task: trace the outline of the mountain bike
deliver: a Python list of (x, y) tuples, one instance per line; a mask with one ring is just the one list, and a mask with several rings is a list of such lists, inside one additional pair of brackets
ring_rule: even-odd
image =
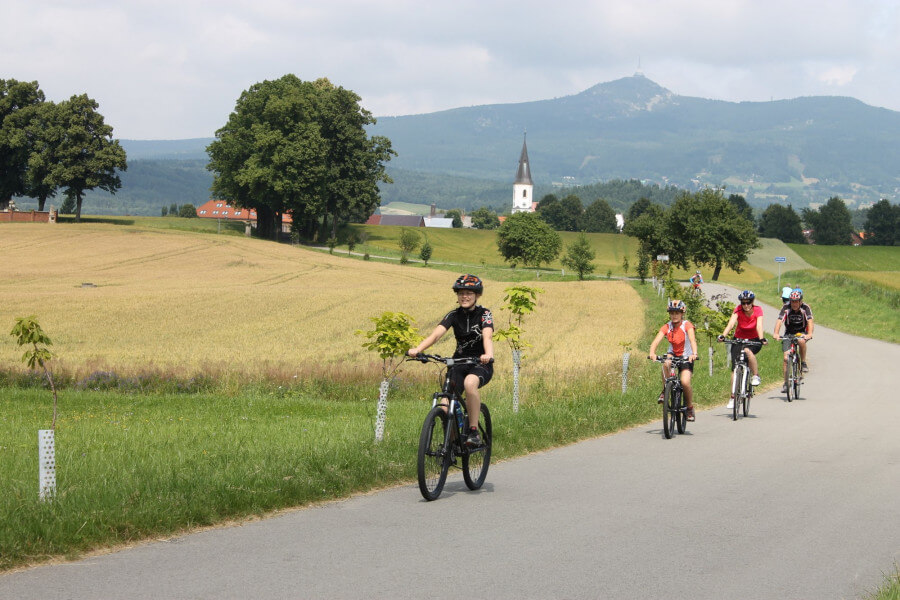
[(678, 368), (682, 365), (691, 363), (689, 359), (666, 356), (656, 356), (655, 361), (664, 364), (667, 360), (671, 360), (669, 371), (664, 383), (662, 408), (663, 420), (663, 431), (665, 439), (670, 439), (676, 431), (681, 435), (686, 431), (687, 414), (688, 410), (683, 397), (684, 391), (679, 375)]
[(788, 351), (788, 362), (786, 370), (785, 386), (788, 402), (792, 402), (792, 400), (799, 397), (799, 391), (802, 380), (802, 376), (798, 335), (791, 334), (778, 339), (782, 340), (789, 340), (791, 345)]
[(748, 339), (735, 338), (731, 340), (721, 340), (730, 345), (738, 344), (741, 348), (734, 366), (732, 379), (731, 394), (733, 399), (732, 418), (736, 421), (741, 413), (744, 417), (748, 417), (750, 401), (754, 392), (750, 381), (751, 377), (749, 364), (743, 348), (763, 346), (762, 342)]
[(435, 500), (442, 493), (450, 466), (456, 467), (459, 458), (466, 486), (472, 490), (479, 489), (485, 481), (490, 462), (492, 443), (492, 428), (490, 411), (482, 401), (478, 426), (482, 442), (478, 447), (467, 446), (468, 418), (464, 392), (455, 390), (451, 377), (453, 367), (476, 364), (481, 360), (476, 357), (450, 358), (437, 355), (420, 354), (410, 359), (424, 363), (438, 363), (444, 366), (442, 387), (440, 392), (434, 392), (432, 406), (423, 424), (420, 436), (417, 459), (417, 467), (419, 490), (427, 501)]

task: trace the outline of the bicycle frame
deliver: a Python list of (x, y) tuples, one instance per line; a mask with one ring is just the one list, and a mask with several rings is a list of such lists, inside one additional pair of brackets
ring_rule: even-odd
[(788, 351), (788, 361), (785, 367), (785, 378), (784, 382), (786, 387), (787, 401), (792, 402), (794, 398), (799, 398), (799, 388), (802, 378), (800, 354), (799, 335), (791, 334), (778, 339), (790, 341), (790, 348)]
[(753, 388), (750, 382), (750, 372), (749, 361), (745, 351), (748, 347), (761, 347), (763, 342), (735, 337), (733, 340), (723, 340), (728, 344), (732, 345), (736, 344), (740, 346), (740, 351), (733, 367), (731, 391), (733, 399), (733, 420), (737, 420), (739, 413), (742, 412), (745, 417), (749, 415), (749, 402), (753, 395)]

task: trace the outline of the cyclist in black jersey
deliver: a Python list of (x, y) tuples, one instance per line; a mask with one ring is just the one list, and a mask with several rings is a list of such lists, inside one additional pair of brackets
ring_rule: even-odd
[(480, 364), (455, 367), (450, 375), (457, 390), (462, 388), (465, 392), (470, 431), (466, 443), (475, 447), (482, 443), (478, 431), (478, 419), (480, 412), (480, 395), (479, 388), (487, 384), (493, 376), (493, 366), (492, 362), (494, 354), (492, 337), (494, 329), (492, 314), (490, 310), (477, 304), (483, 292), (482, 279), (470, 274), (459, 276), (453, 286), (459, 307), (447, 313), (431, 334), (416, 347), (409, 350), (407, 355), (414, 357), (438, 341), (451, 328), (458, 344), (453, 357), (479, 357)]
[[(784, 305), (777, 318), (773, 332), (777, 339), (783, 323), (785, 330), (785, 336), (791, 335), (798, 336), (802, 373), (808, 372), (807, 357), (807, 342), (813, 338), (814, 322), (810, 306), (804, 302), (802, 289), (796, 288), (790, 293), (788, 303)], [(783, 340), (784, 361), (783, 368), (786, 378), (788, 355), (790, 348), (790, 340)], [(786, 382), (781, 392), (786, 392)]]

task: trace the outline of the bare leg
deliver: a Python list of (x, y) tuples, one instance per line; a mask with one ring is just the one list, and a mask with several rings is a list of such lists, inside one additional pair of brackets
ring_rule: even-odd
[(466, 395), (466, 403), (470, 428), (477, 428), (480, 411), (480, 391), (478, 386), (480, 381), (477, 375), (472, 374), (468, 374), (464, 381), (464, 387)]

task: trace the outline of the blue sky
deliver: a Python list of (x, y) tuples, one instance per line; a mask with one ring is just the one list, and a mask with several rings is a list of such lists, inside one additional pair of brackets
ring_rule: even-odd
[(892, 0), (689, 0), (423, 1), (305, 0), (204, 1), (186, 0), (3, 0), (0, 4), (0, 78), (38, 81), (50, 101), (84, 93), (97, 100), (116, 137), (130, 139), (179, 139), (211, 136), (225, 123), (240, 93), (256, 82), (292, 73), (307, 81), (322, 77), (360, 94), (363, 106), (377, 116), (413, 114), (481, 104), (522, 102), (572, 95), (593, 85), (631, 75), (639, 68), (647, 77), (677, 94), (732, 101), (761, 101), (817, 95), (851, 96), (871, 105), (900, 111), (900, 4)]

